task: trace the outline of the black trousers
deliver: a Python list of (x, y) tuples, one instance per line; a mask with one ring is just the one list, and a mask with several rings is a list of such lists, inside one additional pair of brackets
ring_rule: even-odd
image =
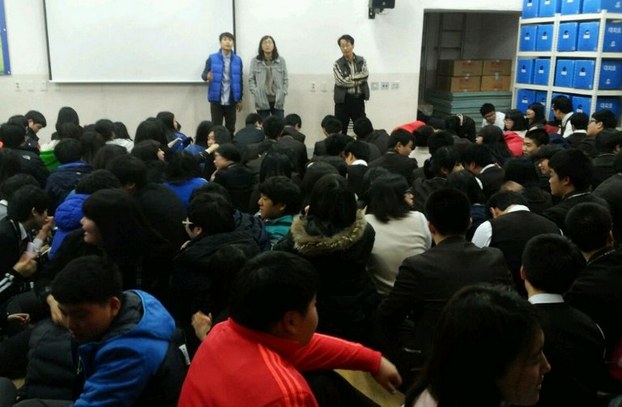
[(216, 103), (210, 102), (211, 117), (213, 125), (223, 125), (223, 118), (225, 122), (225, 127), (230, 131), (232, 139), (235, 132), (236, 117), (237, 111), (235, 103), (230, 105), (223, 105)]
[(342, 124), (342, 133), (347, 135), (348, 124), (351, 119), (353, 124), (358, 119), (362, 117), (366, 117), (365, 110), (365, 101), (362, 95), (356, 96), (357, 95), (346, 94), (344, 103), (335, 103), (334, 115)]

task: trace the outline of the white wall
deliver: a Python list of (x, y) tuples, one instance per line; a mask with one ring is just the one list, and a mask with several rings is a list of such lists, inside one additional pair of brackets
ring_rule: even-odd
[[(401, 123), (414, 120), (417, 107), (424, 9), (443, 10), (520, 11), (521, 0), (411, 0), (397, 0), (396, 7), (371, 20), (367, 18), (367, 1), (353, 0), (236, 0), (236, 17), (238, 50), (246, 65), (256, 53), (259, 38), (265, 34), (273, 35), (281, 53), (287, 60), (290, 73), (290, 91), (286, 104), (286, 112), (298, 112), (303, 118), (303, 130), (307, 135), (310, 143), (320, 136), (319, 123), (322, 117), (333, 112), (332, 91), (333, 80), (331, 71), (332, 63), (341, 55), (335, 40), (343, 33), (349, 33), (356, 39), (355, 52), (367, 57), (371, 81), (399, 81), (399, 89), (373, 92), (366, 111), (376, 127), (390, 129)], [(47, 82), (48, 73), (42, 0), (5, 0), (12, 76), (0, 77), (0, 121), (31, 109), (39, 110), (48, 118), (49, 126), (40, 132), (44, 141), (52, 132), (58, 109), (66, 104), (77, 109), (83, 123), (91, 123), (101, 117), (125, 122), (132, 133), (140, 121), (162, 110), (169, 110), (175, 113), (187, 134), (191, 135), (199, 122), (210, 117), (205, 88), (202, 84), (52, 84)], [(238, 127), (243, 126), (244, 116), (253, 110), (252, 100), (246, 94), (243, 112), (238, 115)], [(177, 12), (192, 12), (183, 8), (183, 2), (178, 2)], [(206, 55), (197, 55), (197, 64), (202, 66)], [(311, 92), (311, 81), (317, 84), (317, 92)]]

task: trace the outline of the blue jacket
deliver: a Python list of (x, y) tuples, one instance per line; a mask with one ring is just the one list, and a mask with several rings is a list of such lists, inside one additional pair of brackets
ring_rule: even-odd
[(154, 376), (164, 359), (175, 330), (175, 325), (173, 319), (160, 302), (149, 294), (138, 290), (124, 291), (122, 308), (103, 338), (98, 342), (87, 343), (80, 346), (78, 351), (86, 380), (81, 395), (73, 406), (132, 406), (141, 397), (150, 379)]
[(89, 195), (74, 193), (76, 194), (71, 194), (57, 207), (55, 214), (55, 223), (57, 227), (48, 256), (50, 259), (53, 258), (64, 239), (69, 233), (81, 227), (81, 220), (83, 216), (82, 205)]
[[(221, 104), (221, 94), (222, 78), (224, 70), (224, 57), (220, 51), (210, 55), (206, 62), (205, 68), (201, 78), (207, 81), (207, 73), (212, 72), (213, 77), (208, 86), (208, 101), (214, 103)], [(241, 58), (234, 53), (231, 53), (230, 77), (231, 85), (231, 105), (241, 101), (243, 93), (243, 66)]]
[(87, 175), (94, 169), (88, 164), (82, 161), (78, 161), (60, 165), (60, 166), (51, 173), (47, 180), (46, 186), (45, 190), (50, 198), (51, 202), (48, 212), (53, 215), (57, 207), (77, 185), (83, 176)]

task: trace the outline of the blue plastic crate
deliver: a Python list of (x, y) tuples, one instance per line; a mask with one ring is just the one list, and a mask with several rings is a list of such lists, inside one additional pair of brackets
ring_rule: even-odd
[(535, 99), (535, 91), (531, 90), (523, 89), (519, 89), (517, 93), (517, 104), (516, 108), (524, 113), (525, 113), (529, 105), (533, 103)]
[(586, 89), (590, 90), (593, 89), (594, 81), (595, 60), (576, 60), (574, 66), (573, 87), (579, 89)]
[(599, 89), (607, 89), (618, 90), (622, 89), (622, 61), (603, 60), (601, 63), (600, 77), (599, 82)]
[(561, 14), (564, 15), (570, 15), (577, 14), (581, 13), (582, 1), (580, 0), (562, 0), (561, 9)]
[(598, 49), (599, 30), (600, 24), (599, 22), (584, 22), (579, 24), (577, 36), (577, 51), (589, 51), (591, 52), (599, 50)]
[(523, 25), (520, 30), (520, 34), (519, 51), (535, 51), (536, 47), (537, 29), (537, 25)]
[(595, 111), (597, 111), (605, 109), (610, 110), (619, 118), (622, 114), (622, 101), (620, 97), (598, 97), (597, 100), (597, 105)]
[(577, 40), (578, 22), (569, 22), (567, 23), (563, 23), (559, 25), (557, 51), (577, 51)]
[(590, 116), (592, 112), (591, 105), (591, 98), (583, 96), (572, 96), (573, 112), (580, 112), (584, 113), (589, 116)]
[(553, 31), (553, 24), (542, 24), (537, 26), (537, 34), (536, 47), (536, 51), (552, 51)]
[(554, 82), (555, 86), (564, 87), (573, 87), (574, 67), (575, 61), (568, 59), (561, 59), (556, 61), (557, 63)]
[(534, 64), (533, 73), (533, 83), (540, 85), (547, 85), (549, 79), (550, 65), (551, 61), (547, 58), (540, 58), (535, 60)]
[(533, 80), (533, 73), (534, 59), (518, 59), (517, 64), (517, 82), (520, 83), (531, 84)]
[(610, 12), (622, 12), (622, 2), (619, 0), (583, 0), (582, 13), (598, 13), (603, 10), (607, 10)]
[[(603, 47), (603, 52), (622, 52), (622, 23), (607, 23), (605, 26), (605, 33)], [(619, 2), (622, 3), (622, 1)]]
[(539, 0), (523, 0), (522, 17), (523, 19), (538, 17)]
[(539, 17), (552, 17), (556, 14), (561, 12), (561, 6), (562, 0), (540, 0), (539, 9)]
[(534, 102), (537, 102), (543, 104), (541, 105), (546, 105), (547, 93), (548, 92), (542, 91), (536, 91), (535, 94)]

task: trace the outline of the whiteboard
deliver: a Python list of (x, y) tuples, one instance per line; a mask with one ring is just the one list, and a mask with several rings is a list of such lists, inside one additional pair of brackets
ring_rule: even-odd
[(134, 83), (151, 82), (171, 83), (190, 82), (199, 82), (208, 55), (219, 50), (218, 36), (221, 32), (234, 32), (233, 0), (45, 0), (46, 26), (47, 30), (50, 79), (54, 82)]

